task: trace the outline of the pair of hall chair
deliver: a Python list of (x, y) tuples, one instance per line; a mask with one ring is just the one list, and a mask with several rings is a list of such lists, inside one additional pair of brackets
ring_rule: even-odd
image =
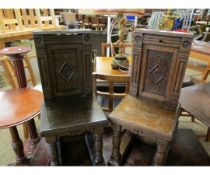
[[(192, 40), (192, 35), (185, 33), (152, 31), (152, 30), (137, 30), (133, 33), (133, 41), (134, 45), (133, 52), (133, 59), (130, 86), (130, 94), (125, 96), (118, 106), (112, 112), (108, 117), (113, 127), (113, 146), (112, 155), (108, 163), (110, 165), (119, 165), (121, 156), (119, 150), (120, 145), (121, 127), (145, 137), (148, 137), (157, 144), (157, 149), (153, 161), (153, 165), (161, 165), (165, 162), (171, 141), (176, 127), (179, 114), (178, 101), (181, 89)], [(93, 133), (95, 140), (95, 151), (91, 156), (94, 165), (99, 165), (104, 164), (102, 148), (103, 148), (102, 136), (104, 127), (108, 125), (108, 121), (92, 93), (92, 55), (91, 51), (92, 31), (51, 31), (49, 32), (34, 32), (34, 36), (43, 89), (45, 100), (41, 112), (41, 134), (46, 140), (49, 145), (50, 161), (50, 165), (58, 165), (62, 164), (62, 155), (59, 150), (60, 138), (66, 135), (77, 135), (89, 131)]]

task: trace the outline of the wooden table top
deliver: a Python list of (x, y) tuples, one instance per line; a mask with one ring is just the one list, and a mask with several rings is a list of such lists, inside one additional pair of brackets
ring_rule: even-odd
[(192, 47), (191, 46), (191, 51), (193, 51), (204, 54), (209, 55), (210, 55), (210, 43), (202, 41), (193, 40)]
[[(130, 77), (131, 71), (131, 67), (129, 67), (129, 71), (124, 71), (116, 69), (112, 69), (111, 65), (113, 58), (114, 57), (96, 57), (96, 69), (95, 73), (99, 75), (111, 76), (126, 77)], [(129, 62), (129, 65), (131, 65), (131, 57), (128, 58)]]
[(3, 91), (0, 91), (0, 128), (6, 128), (18, 125), (29, 120), (34, 117), (39, 113), (40, 113), (41, 105), (43, 100), (43, 96), (42, 92), (28, 88), (25, 88), (21, 89), (15, 89)]
[(194, 116), (199, 119), (208, 126), (210, 126), (210, 106), (209, 108), (210, 100), (210, 83), (202, 83), (204, 84), (200, 84), (192, 86), (187, 87), (182, 89), (181, 92), (179, 101), (181, 104), (182, 108), (183, 108), (187, 111)]
[(18, 46), (14, 47), (8, 47), (1, 50), (0, 49), (0, 54), (5, 55), (13, 55), (26, 53), (30, 51), (31, 49), (31, 47), (27, 46)]

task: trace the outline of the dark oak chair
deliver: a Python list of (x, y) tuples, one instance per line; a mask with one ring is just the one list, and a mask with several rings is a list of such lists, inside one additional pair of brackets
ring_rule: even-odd
[(121, 164), (120, 145), (121, 142), (120, 137), (122, 128), (126, 129), (145, 138), (147, 138), (158, 146), (152, 162), (153, 165), (163, 165), (167, 157), (167, 156), (176, 126), (179, 114), (178, 101), (181, 89), (187, 62), (191, 46), (192, 38), (191, 34), (163, 31), (165, 32), (141, 29), (137, 29), (133, 35), (134, 48), (133, 49), (133, 60), (130, 87), (130, 93), (124, 97), (120, 103), (108, 117), (112, 123), (113, 129), (113, 148), (111, 157), (108, 163), (111, 165), (117, 165)]
[(62, 155), (59, 148), (60, 139), (64, 136), (74, 136), (89, 131), (93, 133), (95, 140), (95, 150), (94, 154), (90, 156), (92, 159), (94, 165), (100, 165), (104, 163), (102, 152), (103, 145), (102, 138), (103, 129), (108, 123), (107, 119), (96, 99), (92, 94), (92, 50), (91, 46), (92, 36), (92, 32), (88, 31), (72, 31), (34, 32), (34, 36), (38, 61), (45, 102), (42, 106), (41, 113), (41, 136), (45, 137), (46, 141), (49, 145), (50, 157), (50, 165), (62, 165)]

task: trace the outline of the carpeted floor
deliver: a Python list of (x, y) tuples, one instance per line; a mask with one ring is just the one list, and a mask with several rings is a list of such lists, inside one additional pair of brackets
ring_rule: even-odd
[[(191, 119), (188, 117), (180, 117), (179, 120), (179, 128), (191, 128), (210, 157), (210, 142), (205, 142), (205, 136), (207, 131), (207, 127), (197, 120), (194, 121), (196, 122), (191, 122)], [(5, 166), (10, 163), (15, 161), (15, 155), (10, 144), (11, 140), (10, 134), (8, 129), (2, 129), (4, 130), (0, 130), (0, 164), (1, 166)], [(22, 126), (17, 127), (21, 137), (22, 139), (23, 137), (23, 131)], [(40, 124), (40, 121), (37, 117), (36, 120), (36, 125), (39, 133)]]

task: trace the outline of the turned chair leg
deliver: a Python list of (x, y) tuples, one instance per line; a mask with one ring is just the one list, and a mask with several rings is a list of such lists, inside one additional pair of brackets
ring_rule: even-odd
[(103, 142), (102, 140), (103, 128), (96, 128), (94, 133), (95, 143), (95, 155), (96, 153), (95, 161), (95, 165), (105, 165), (105, 163), (103, 157)]
[(154, 157), (153, 162), (152, 164), (156, 166), (164, 165), (166, 160), (167, 160), (167, 157), (169, 149), (169, 142), (159, 142), (157, 145), (157, 150)]
[(120, 154), (120, 148), (121, 136), (120, 132), (121, 130), (121, 126), (113, 124), (113, 146), (112, 153), (111, 157), (108, 162), (108, 165), (117, 166), (119, 166), (120, 162), (121, 155)]

